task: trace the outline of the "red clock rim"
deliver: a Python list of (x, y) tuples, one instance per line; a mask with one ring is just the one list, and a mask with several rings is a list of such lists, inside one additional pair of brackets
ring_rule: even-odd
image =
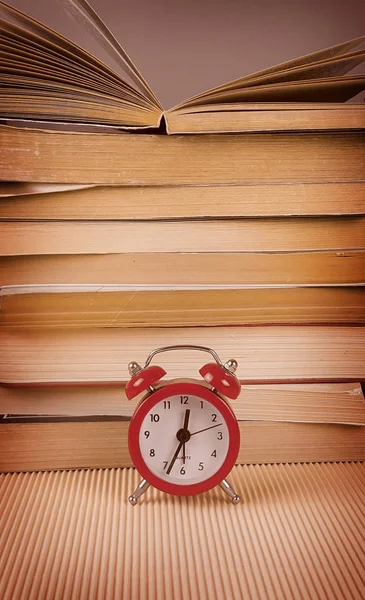
[[(186, 496), (198, 494), (205, 492), (219, 484), (229, 473), (235, 464), (240, 448), (240, 432), (237, 420), (230, 406), (222, 399), (209, 389), (192, 382), (168, 384), (158, 389), (145, 399), (137, 408), (133, 416), (129, 427), (128, 436), (129, 451), (134, 465), (142, 477), (149, 483), (159, 490), (173, 495)], [(144, 460), (140, 449), (139, 440), (140, 429), (143, 421), (148, 412), (159, 402), (170, 396), (187, 394), (194, 395), (208, 401), (220, 411), (226, 423), (229, 432), (230, 442), (226, 457), (222, 465), (216, 473), (202, 482), (188, 485), (181, 485), (167, 482), (156, 475), (149, 469)]]

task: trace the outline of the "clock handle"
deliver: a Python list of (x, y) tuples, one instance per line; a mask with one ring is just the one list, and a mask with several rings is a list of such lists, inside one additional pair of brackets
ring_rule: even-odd
[[(127, 397), (130, 399), (147, 389), (153, 391), (151, 385), (167, 373), (159, 367), (153, 366), (149, 366), (153, 358), (158, 354), (170, 351), (179, 350), (195, 350), (208, 353), (214, 358), (215, 362), (203, 366), (199, 371), (202, 376), (215, 390), (231, 399), (235, 399), (240, 395), (241, 385), (235, 374), (238, 365), (236, 360), (230, 359), (224, 365), (216, 351), (208, 347), (197, 345), (186, 344), (166, 346), (157, 348), (150, 352), (143, 367), (135, 362), (129, 363), (128, 368), (132, 378), (127, 385), (126, 390)], [(157, 375), (154, 371), (158, 371)]]
[[(148, 367), (154, 357), (158, 354), (169, 351), (180, 350), (195, 350), (205, 352), (210, 354), (214, 359), (219, 366), (226, 367), (223, 363), (216, 352), (212, 349), (208, 347), (196, 345), (192, 345), (186, 344), (188, 345), (174, 345), (162, 347), (155, 349), (151, 351), (146, 360), (145, 364), (143, 368)], [(231, 359), (230, 363), (235, 361)]]
[(210, 363), (201, 368), (199, 372), (202, 376), (212, 387), (225, 396), (231, 399), (235, 399), (239, 396), (241, 388), (240, 382), (234, 374), (238, 365), (236, 360), (232, 359), (223, 364), (217, 353), (212, 349), (208, 347), (196, 345), (173, 345), (158, 348), (152, 351), (147, 358), (144, 367), (140, 370), (143, 372), (150, 364), (152, 360), (157, 354), (169, 351), (178, 350), (196, 350), (209, 353), (214, 359), (216, 363)]

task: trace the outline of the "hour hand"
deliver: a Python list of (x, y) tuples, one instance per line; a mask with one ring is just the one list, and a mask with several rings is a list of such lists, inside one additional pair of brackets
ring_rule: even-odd
[(188, 427), (190, 415), (190, 409), (186, 409), (184, 418), (184, 422), (183, 427), (184, 431), (188, 430)]

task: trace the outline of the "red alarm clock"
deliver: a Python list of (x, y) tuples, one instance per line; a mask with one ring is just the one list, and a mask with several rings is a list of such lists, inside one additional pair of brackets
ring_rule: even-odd
[[(240, 498), (225, 479), (236, 462), (240, 446), (240, 433), (237, 420), (226, 398), (233, 400), (239, 396), (241, 385), (234, 373), (238, 365), (233, 359), (224, 364), (214, 350), (202, 346), (178, 345), (155, 349), (149, 355), (143, 367), (134, 362), (128, 365), (131, 379), (126, 386), (126, 396), (130, 400), (145, 392), (133, 414), (128, 433), (129, 450), (133, 462), (143, 479), (135, 491), (128, 499), (133, 506), (150, 485), (166, 493), (183, 496), (200, 494), (218, 485), (228, 494), (234, 503), (238, 503)], [(216, 362), (208, 363), (199, 370), (202, 380), (176, 381), (161, 381), (167, 371), (158, 366), (149, 366), (156, 353), (185, 349), (209, 352)]]

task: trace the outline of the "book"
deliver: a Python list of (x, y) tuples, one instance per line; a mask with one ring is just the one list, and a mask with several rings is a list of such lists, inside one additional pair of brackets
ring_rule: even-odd
[[(285, 386), (263, 386), (258, 390), (246, 387), (241, 392), (240, 398), (231, 404), (239, 422), (241, 437), (241, 447), (237, 460), (239, 464), (365, 460), (365, 400), (359, 383), (350, 385), (296, 385), (286, 390)], [(0, 419), (0, 471), (52, 470), (56, 469), (130, 467), (132, 463), (129, 455), (127, 436), (132, 410), (136, 403), (126, 401), (125, 394), (118, 390), (119, 402), (118, 412), (106, 415), (103, 406), (106, 393), (96, 389), (96, 395), (101, 400), (97, 415), (85, 414), (86, 406), (82, 408), (82, 415), (53, 414), (4, 414)], [(71, 388), (71, 394), (80, 400), (85, 394)], [(116, 389), (111, 394), (115, 403)], [(64, 388), (58, 398), (66, 394)], [(57, 405), (63, 411), (63, 402)], [(51, 395), (53, 390), (46, 390)]]
[[(132, 359), (143, 364), (149, 352), (158, 347), (180, 344), (197, 344), (214, 348), (223, 359), (235, 358), (239, 364), (238, 375), (241, 381), (248, 384), (260, 383), (327, 382), (357, 382), (365, 379), (365, 328), (360, 326), (314, 325), (310, 326), (272, 325), (273, 326), (168, 328), (61, 328), (0, 330), (0, 384), (12, 386), (27, 386), (56, 384), (67, 385), (71, 383), (117, 385), (129, 380), (127, 366)], [(160, 362), (170, 378), (193, 377), (202, 365), (199, 353), (182, 351), (166, 354)]]
[(175, 134), (214, 133), (265, 132), (285, 131), (293, 129), (301, 131), (310, 131), (316, 129), (320, 131), (355, 129), (362, 129), (364, 125), (364, 114), (362, 105), (349, 106), (345, 105), (329, 106), (298, 103), (301, 97), (300, 92), (296, 97), (297, 101), (292, 103), (275, 103), (275, 93), (271, 98), (274, 104), (268, 104), (259, 101), (260, 95), (264, 90), (263, 86), (256, 93), (257, 104), (238, 105), (230, 104), (184, 108), (169, 112), (166, 118), (168, 132)]
[[(352, 383), (295, 383), (242, 385), (240, 396), (231, 405), (239, 421), (256, 421), (318, 423), (361, 425), (365, 423), (365, 401), (361, 386), (357, 381)], [(136, 407), (136, 402), (132, 402), (127, 399), (124, 386), (72, 385), (61, 386), (49, 385), (50, 386), (18, 387), (0, 386), (0, 414), (21, 415), (22, 420), (36, 416), (49, 418), (63, 416), (63, 417), (112, 416), (130, 419)]]
[(141, 252), (90, 254), (48, 254), (0, 256), (0, 286), (39, 285), (89, 285), (97, 283), (100, 287), (105, 285), (170, 286), (171, 291), (174, 286), (219, 286), (265, 285), (269, 286), (282, 285), (328, 285), (363, 284), (365, 269), (365, 250), (348, 250), (339, 249), (330, 251), (243, 252)]
[(171, 136), (131, 133), (72, 133), (65, 131), (46, 131), (0, 125), (0, 179), (5, 181), (38, 182), (73, 184), (113, 184), (139, 186), (152, 185), (228, 185), (282, 183), (342, 183), (362, 182), (365, 157), (364, 136), (362, 132), (314, 133), (297, 134), (283, 133), (239, 135), (227, 134)]
[(261, 184), (257, 181), (253, 185), (249, 183), (245, 185), (176, 186), (89, 186), (65, 184), (53, 184), (10, 182), (0, 183), (0, 220), (48, 221), (77, 220), (101, 221), (106, 220), (153, 220), (219, 218), (320, 216), (349, 215), (364, 215), (365, 183), (353, 181), (349, 183), (339, 181), (332, 183), (294, 183), (290, 185), (278, 183)]
[(87, 222), (0, 222), (0, 256), (51, 254), (159, 253), (182, 253), (217, 252), (222, 254), (228, 252), (271, 252), (337, 250), (363, 250), (365, 237), (365, 216), (351, 216), (341, 219), (334, 217), (312, 218), (275, 218), (215, 220), (188, 220), (139, 222), (129, 221), (111, 222), (107, 221)]
[[(253, 131), (265, 129), (356, 128), (364, 126), (364, 111), (357, 108), (338, 106), (365, 88), (365, 76), (347, 74), (364, 61), (365, 53), (360, 48), (364, 38), (358, 38), (229, 82), (197, 95), (165, 112), (149, 86), (125, 51), (99, 16), (85, 0), (62, 0), (62, 6), (98, 43), (114, 61), (117, 72), (59, 34), (3, 2), (0, 5), (1, 31), (3, 42), (2, 53), (4, 72), (2, 76), (3, 90), (0, 100), (0, 114), (7, 119), (28, 119), (36, 121), (53, 121), (135, 129), (156, 129), (164, 124), (168, 133), (221, 131)], [(295, 103), (310, 103), (312, 107), (303, 109)], [(336, 103), (329, 110), (327, 103)]]
[[(100, 417), (96, 419), (86, 418), (51, 418), (37, 417), (21, 422), (19, 418), (3, 418), (0, 422), (1, 450), (0, 471), (6, 472), (66, 469), (132, 467), (133, 464), (129, 455), (127, 438), (129, 422), (116, 417)], [(240, 421), (241, 448), (237, 460), (237, 464), (253, 464), (315, 462), (331, 462), (359, 460), (365, 460), (365, 426), (297, 423), (279, 423)]]
[[(103, 388), (98, 386), (91, 388), (76, 387), (60, 388), (0, 388), (0, 454), (0, 472), (81, 468), (128, 467), (132, 465), (128, 450), (127, 434), (130, 420), (137, 403), (127, 401), (124, 388)], [(238, 399), (231, 404), (239, 423), (241, 435), (241, 448), (237, 463), (309, 462), (365, 459), (365, 400), (359, 383), (347, 384), (316, 384), (244, 386)]]
[(119, 286), (81, 285), (9, 286), (0, 287), (0, 327), (4, 329), (33, 328), (65, 328), (104, 327), (108, 328), (129, 327), (183, 327), (285, 323), (365, 323), (365, 291), (364, 284), (357, 286), (274, 286), (224, 285), (216, 283), (212, 285), (185, 285), (179, 284), (164, 286), (151, 284), (147, 286), (125, 285)]
[[(239, 464), (365, 460), (365, 400), (359, 383), (348, 385), (296, 385), (286, 390), (286, 386), (262, 386), (257, 391), (247, 387), (242, 390), (240, 398), (231, 404), (239, 422), (241, 437), (241, 448), (237, 460)], [(128, 449), (127, 434), (132, 411), (136, 404), (126, 401), (125, 394), (118, 389), (119, 403), (118, 412), (106, 415), (103, 406), (106, 393), (96, 389), (96, 394), (101, 400), (97, 415), (85, 415), (86, 406), (82, 408), (82, 416), (58, 414), (42, 414), (4, 414), (0, 419), (0, 471), (52, 470), (56, 469), (128, 467), (132, 466)], [(86, 394), (71, 388), (71, 394), (80, 400)], [(57, 406), (64, 411), (63, 402)], [(113, 401), (117, 390), (112, 390)]]
[(169, 496), (150, 488), (134, 510), (126, 500), (138, 483), (138, 474), (132, 469), (87, 470), (63, 472), (0, 474), (0, 494), (2, 498), (2, 535), (0, 539), (0, 552), (2, 557), (4, 600), (20, 600), (22, 594), (32, 600), (40, 600), (46, 597), (107, 598), (148, 598), (153, 590), (158, 590), (155, 597), (180, 600), (232, 598), (279, 598), (286, 600), (303, 597), (321, 598), (361, 599), (365, 574), (363, 555), (364, 516), (362, 511), (365, 476), (365, 463), (353, 463), (237, 466), (232, 470), (229, 480), (243, 501), (233, 508), (221, 489), (215, 488), (203, 495), (186, 498)]

